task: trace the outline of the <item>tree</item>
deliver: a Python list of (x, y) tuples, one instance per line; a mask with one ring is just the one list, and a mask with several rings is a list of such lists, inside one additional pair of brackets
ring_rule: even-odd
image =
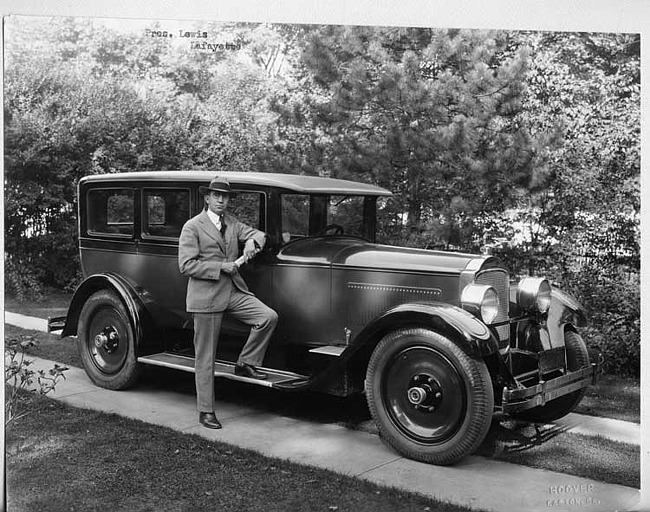
[(590, 313), (591, 322), (587, 330), (589, 344), (604, 354), (606, 371), (638, 375), (640, 356), (639, 246), (640, 194), (640, 139), (639, 36), (634, 34), (586, 34), (535, 33), (517, 35), (517, 44), (529, 46), (531, 57), (527, 79), (526, 108), (520, 115), (520, 121), (532, 133), (555, 133), (553, 143), (544, 148), (546, 166), (540, 174), (540, 189), (522, 198), (519, 208), (508, 213), (511, 220), (524, 220), (532, 233), (525, 245), (498, 252), (519, 272), (545, 274), (578, 298)]
[(331, 148), (311, 153), (313, 168), (320, 174), (373, 181), (396, 192), (395, 198), (384, 211), (392, 236), (402, 236), (402, 243), (410, 232), (421, 233), (428, 229), (439, 242), (459, 245), (473, 230), (472, 218), (481, 212), (502, 210), (520, 190), (529, 188), (536, 161), (537, 142), (515, 120), (522, 107), (526, 58), (525, 53), (505, 56), (508, 39), (501, 33), (360, 27), (328, 27), (306, 32), (304, 49), (296, 66), (302, 67), (305, 78), (297, 83), (292, 99), (302, 107), (280, 111), (286, 123), (300, 122), (313, 133), (312, 141), (325, 140)]
[[(9, 290), (21, 297), (40, 292), (40, 284), (59, 287), (76, 285), (78, 274), (76, 234), (76, 186), (80, 177), (97, 173), (201, 167), (234, 170), (249, 170), (257, 166), (258, 155), (265, 153), (274, 116), (268, 112), (265, 101), (274, 79), (235, 51), (208, 54), (141, 34), (121, 34), (87, 20), (60, 18), (52, 20), (14, 18), (10, 24), (5, 87), (5, 189), (7, 282)], [(243, 28), (231, 29), (234, 42), (242, 38)], [(26, 42), (32, 42), (43, 51), (27, 51)]]
[(565, 241), (565, 249), (571, 253), (577, 247), (593, 256), (605, 257), (639, 268), (640, 154), (640, 100), (638, 35), (598, 34), (552, 34), (539, 33), (522, 35), (522, 43), (530, 46), (532, 58), (528, 76), (527, 107), (521, 122), (532, 132), (554, 132), (558, 134), (558, 143), (547, 149), (547, 170), (541, 193), (529, 196), (527, 207), (538, 210), (537, 222), (545, 226), (551, 239)]

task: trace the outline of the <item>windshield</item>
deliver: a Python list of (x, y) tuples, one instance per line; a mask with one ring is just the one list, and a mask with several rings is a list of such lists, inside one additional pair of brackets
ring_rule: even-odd
[(296, 194), (282, 194), (281, 199), (281, 229), (283, 243), (308, 236), (331, 235), (343, 235), (363, 238), (369, 240), (374, 239), (374, 224), (376, 199), (372, 197), (349, 195), (318, 195)]

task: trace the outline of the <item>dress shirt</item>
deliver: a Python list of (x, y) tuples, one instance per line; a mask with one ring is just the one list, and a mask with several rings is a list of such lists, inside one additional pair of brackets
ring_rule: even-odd
[(219, 215), (215, 213), (208, 209), (207, 212), (208, 216), (212, 222), (217, 228), (220, 232), (221, 230), (223, 219), (223, 215)]

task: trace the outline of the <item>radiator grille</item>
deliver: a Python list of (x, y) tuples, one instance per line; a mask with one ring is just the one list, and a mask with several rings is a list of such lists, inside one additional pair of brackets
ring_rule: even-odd
[[(506, 270), (500, 269), (489, 269), (478, 274), (475, 279), (476, 283), (492, 286), (498, 294), (500, 306), (498, 315), (494, 323), (497, 323), (508, 320), (509, 316), (509, 276)], [(510, 329), (509, 325), (497, 327), (498, 336), (500, 340), (509, 340)]]

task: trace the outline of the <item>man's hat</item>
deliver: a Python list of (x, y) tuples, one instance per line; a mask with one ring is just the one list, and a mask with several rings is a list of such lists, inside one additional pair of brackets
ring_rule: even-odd
[(217, 175), (210, 183), (208, 187), (203, 186), (199, 186), (199, 190), (201, 194), (206, 195), (213, 191), (218, 192), (224, 194), (232, 194), (231, 188), (229, 182), (225, 178), (221, 178)]

